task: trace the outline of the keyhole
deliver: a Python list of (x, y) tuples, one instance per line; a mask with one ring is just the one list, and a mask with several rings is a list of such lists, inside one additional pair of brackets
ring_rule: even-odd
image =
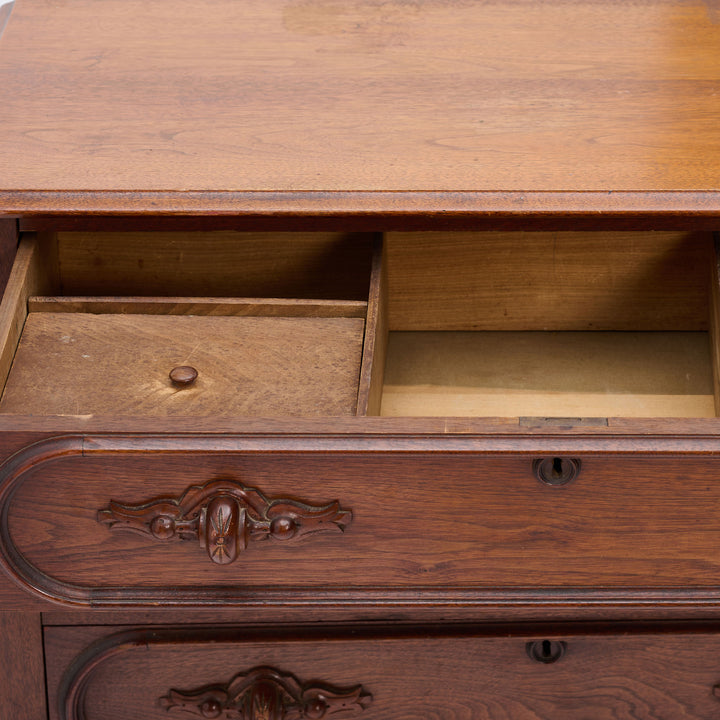
[(565, 485), (575, 478), (580, 469), (580, 460), (576, 459), (557, 456), (537, 459), (533, 461), (533, 469), (536, 476), (540, 481), (548, 485)]
[(553, 641), (545, 639), (540, 641), (527, 642), (526, 649), (528, 656), (533, 660), (545, 664), (550, 664), (556, 662), (564, 655), (566, 648), (566, 643), (561, 641)]

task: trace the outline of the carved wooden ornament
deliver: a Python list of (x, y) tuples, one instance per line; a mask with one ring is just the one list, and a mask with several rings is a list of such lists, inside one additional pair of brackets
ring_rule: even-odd
[(201, 486), (191, 486), (179, 498), (161, 497), (135, 506), (111, 501), (108, 507), (98, 511), (98, 521), (106, 525), (112, 530), (125, 530), (147, 535), (157, 540), (198, 540), (214, 563), (227, 564), (233, 562), (251, 541), (271, 540), (286, 541), (297, 541), (309, 535), (322, 532), (343, 532), (353, 519), (351, 511), (342, 509), (337, 501), (324, 506), (315, 506), (284, 498), (269, 499), (258, 490), (230, 480), (215, 480)]
[(167, 695), (160, 698), (159, 703), (165, 710), (200, 718), (223, 718), (227, 720), (317, 720), (331, 716), (348, 717), (358, 714), (370, 705), (372, 698), (360, 685), (349, 688), (342, 688), (316, 683), (301, 684), (294, 675), (282, 673), (272, 667), (259, 667), (237, 675), (226, 685), (207, 686), (191, 691), (170, 690)]

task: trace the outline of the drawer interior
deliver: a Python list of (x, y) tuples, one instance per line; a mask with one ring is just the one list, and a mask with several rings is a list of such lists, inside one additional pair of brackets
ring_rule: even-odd
[(6, 325), (3, 361), (6, 377), (0, 412), (30, 415), (222, 416), (273, 416), (354, 415), (362, 401), (359, 387), (373, 250), (372, 235), (264, 233), (48, 233), (23, 239), (3, 307)]
[[(337, 416), (347, 415), (569, 418), (646, 417), (712, 417), (718, 413), (718, 263), (712, 232), (396, 232), (380, 233), (174, 232), (46, 232), (24, 238), (0, 313), (4, 344), (0, 364), (4, 385), (0, 413), (35, 415)], [(171, 369), (197, 365), (198, 376), (190, 386), (179, 385), (170, 378)]]
[(717, 303), (716, 261), (710, 232), (489, 233), (392, 233), (387, 236), (388, 306), (389, 341), (381, 414), (390, 416), (631, 417), (714, 417), (717, 405), (715, 381), (717, 335), (713, 319)]

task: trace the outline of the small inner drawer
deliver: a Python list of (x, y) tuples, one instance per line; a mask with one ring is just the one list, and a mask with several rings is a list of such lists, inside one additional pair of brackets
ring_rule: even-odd
[(5, 345), (1, 365), (7, 377), (0, 405), (0, 413), (32, 415), (217, 416), (323, 416), (354, 415), (358, 409), (373, 241), (370, 235), (254, 233), (58, 233), (26, 236), (21, 245), (5, 299)]

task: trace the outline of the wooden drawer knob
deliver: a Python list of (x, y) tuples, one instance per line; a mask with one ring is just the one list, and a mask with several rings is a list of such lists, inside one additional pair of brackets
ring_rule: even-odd
[(371, 705), (372, 697), (360, 685), (346, 688), (332, 686), (315, 682), (303, 684), (294, 676), (270, 667), (258, 667), (234, 677), (226, 684), (210, 685), (187, 691), (171, 690), (159, 700), (160, 706), (174, 714), (183, 713), (190, 717), (213, 718), (236, 718), (244, 720), (319, 720), (328, 716), (340, 718), (357, 715)]
[(109, 506), (98, 511), (97, 520), (112, 530), (127, 530), (146, 535), (155, 540), (164, 541), (196, 539), (214, 563), (227, 564), (232, 563), (251, 541), (272, 540), (286, 542), (300, 540), (311, 534), (322, 532), (343, 532), (352, 520), (352, 512), (341, 508), (337, 501), (320, 506), (285, 498), (269, 499), (257, 489), (229, 480), (216, 480), (201, 486), (191, 486), (179, 497), (160, 497), (134, 505), (111, 501)]
[(198, 371), (194, 368), (190, 366), (179, 366), (172, 369), (169, 374), (170, 379), (173, 385), (178, 388), (186, 388), (193, 385), (198, 376)]

